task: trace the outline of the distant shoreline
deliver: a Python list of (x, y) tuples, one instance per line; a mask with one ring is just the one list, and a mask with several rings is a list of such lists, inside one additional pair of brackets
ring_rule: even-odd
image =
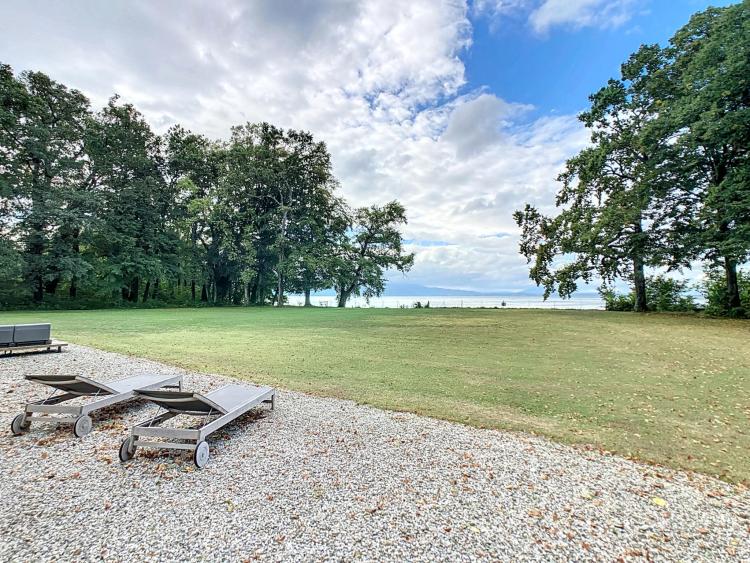
[[(409, 296), (385, 296), (368, 299), (361, 297), (352, 297), (347, 304), (347, 308), (416, 308), (429, 306), (431, 308), (500, 308), (549, 309), (604, 310), (604, 301), (598, 297), (575, 297), (565, 300), (558, 298), (545, 300), (540, 296), (516, 295), (499, 296), (495, 295), (460, 296), (413, 295)], [(314, 306), (325, 307), (335, 307), (337, 303), (335, 296), (311, 296), (311, 302)], [(288, 299), (288, 305), (295, 306), (300, 306), (304, 304), (304, 297), (300, 295), (290, 295)]]

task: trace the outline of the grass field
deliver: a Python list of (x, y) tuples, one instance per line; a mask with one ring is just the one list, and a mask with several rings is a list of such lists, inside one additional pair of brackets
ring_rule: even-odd
[(315, 394), (345, 398), (394, 410), (405, 410), (479, 426), (530, 431), (567, 442), (592, 444), (633, 458), (706, 472), (734, 482), (750, 481), (750, 323), (677, 316), (577, 311), (433, 309), (421, 310), (363, 309), (218, 309), (132, 310), (0, 313), (0, 323), (52, 321), (55, 336), (98, 348), (155, 359), (199, 371), (220, 373)]

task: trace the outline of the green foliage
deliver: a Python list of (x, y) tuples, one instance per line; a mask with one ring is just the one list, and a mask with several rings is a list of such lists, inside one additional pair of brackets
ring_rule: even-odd
[(605, 310), (610, 311), (631, 312), (634, 310), (635, 302), (635, 295), (632, 291), (626, 294), (619, 294), (611, 289), (601, 289), (600, 294), (605, 304)]
[[(687, 282), (667, 277), (662, 275), (646, 277), (646, 301), (648, 310), (658, 312), (690, 312), (695, 311), (697, 306), (693, 297), (690, 293), (690, 288)], [(611, 311), (636, 311), (636, 297), (634, 291), (624, 294), (619, 294), (610, 289), (603, 289), (600, 294), (605, 302), (605, 309)]]
[(287, 291), (311, 292), (347, 282), (346, 292), (373, 295), (383, 291), (385, 268), (408, 269), (410, 258), (401, 254), (401, 236), (397, 227), (405, 222), (405, 211), (398, 203), (352, 212), (335, 193), (337, 187), (327, 146), (305, 131), (284, 130), (264, 122), (233, 127), (229, 142), (215, 142), (175, 125), (163, 138), (156, 136), (137, 109), (114, 96), (103, 110), (92, 114), (87, 98), (40, 73), (28, 72), (16, 77), (9, 66), (0, 64), (0, 307), (150, 306), (200, 304), (284, 305)]
[(707, 276), (701, 287), (703, 293), (706, 299), (706, 313), (715, 316), (720, 316), (734, 318), (740, 318), (746, 315), (750, 308), (750, 273), (739, 271), (737, 277), (740, 300), (740, 307), (728, 307), (729, 299), (726, 279), (721, 271), (715, 269), (707, 271)]
[(693, 296), (688, 294), (690, 288), (687, 282), (670, 278), (663, 276), (655, 276), (647, 279), (647, 300), (649, 309), (658, 312), (690, 312), (696, 310), (696, 305)]

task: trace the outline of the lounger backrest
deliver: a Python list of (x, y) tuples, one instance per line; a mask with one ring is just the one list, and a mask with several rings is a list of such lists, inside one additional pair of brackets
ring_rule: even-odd
[(70, 393), (75, 395), (88, 396), (110, 394), (116, 394), (116, 391), (104, 384), (79, 375), (26, 375), (25, 378), (30, 381), (50, 386), (59, 390)]
[(13, 343), (14, 325), (0, 325), (0, 346), (8, 346)]
[(15, 325), (14, 329), (13, 340), (14, 344), (26, 344), (47, 343), (50, 341), (51, 325), (47, 323), (43, 323), (41, 324), (23, 324)]
[(176, 391), (156, 390), (141, 390), (136, 390), (136, 396), (143, 397), (169, 411), (190, 414), (196, 414), (205, 415), (210, 413), (219, 414), (226, 414), (226, 410), (206, 397), (198, 393)]

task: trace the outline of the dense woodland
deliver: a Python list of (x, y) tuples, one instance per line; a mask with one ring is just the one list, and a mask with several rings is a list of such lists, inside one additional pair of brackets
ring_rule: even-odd
[(87, 98), (80, 92), (63, 85), (36, 71), (16, 75), (8, 65), (0, 65), (0, 307), (40, 306), (81, 307), (138, 304), (207, 304), (282, 305), (288, 292), (305, 293), (334, 287), (341, 307), (351, 295), (377, 295), (384, 289), (386, 269), (409, 270), (414, 258), (403, 252), (400, 226), (406, 222), (405, 210), (398, 202), (352, 210), (337, 193), (328, 148), (307, 132), (281, 129), (267, 123), (234, 126), (229, 141), (215, 141), (177, 126), (158, 137), (137, 109), (114, 96), (103, 110), (94, 113)]
[[(650, 289), (645, 275), (650, 267), (664, 271), (685, 269), (701, 262), (708, 270), (707, 298), (714, 312), (743, 317), (750, 311), (750, 281), (740, 268), (750, 257), (750, 0), (733, 6), (697, 13), (665, 46), (644, 45), (622, 65), (621, 76), (591, 96), (591, 107), (579, 117), (591, 133), (592, 145), (567, 162), (556, 201), (559, 213), (548, 217), (530, 204), (514, 215), (522, 230), (521, 251), (531, 263), (530, 277), (550, 295), (554, 290), (564, 297), (572, 295), (581, 281), (604, 280), (603, 293), (611, 297), (611, 286), (618, 280), (627, 280), (633, 288), (632, 308), (638, 312), (656, 308)], [(657, 284), (664, 288), (664, 278), (657, 278)]]

